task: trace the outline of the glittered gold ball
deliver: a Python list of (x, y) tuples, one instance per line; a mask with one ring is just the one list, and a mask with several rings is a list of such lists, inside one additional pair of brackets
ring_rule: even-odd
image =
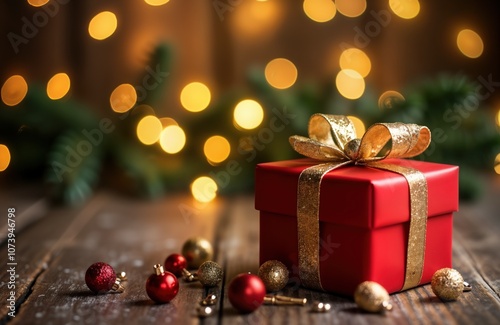
[(220, 265), (215, 262), (211, 261), (207, 261), (202, 263), (197, 271), (198, 279), (202, 285), (211, 287), (216, 286), (222, 281), (223, 275), (223, 271)]
[(262, 264), (259, 268), (258, 275), (262, 280), (268, 292), (278, 291), (284, 288), (288, 282), (289, 278), (289, 273), (287, 268), (282, 262), (275, 260), (269, 260)]
[(379, 284), (375, 282), (371, 281), (365, 281), (360, 284), (356, 289), (354, 295), (354, 299), (359, 308), (369, 312), (378, 312), (386, 310), (391, 310), (392, 306), (390, 303), (390, 298), (388, 292)]
[(186, 258), (188, 269), (198, 269), (203, 262), (207, 261), (212, 259), (213, 255), (213, 250), (212, 246), (209, 241), (203, 238), (199, 237), (195, 237), (187, 240), (184, 244), (182, 248), (182, 255)]
[(457, 270), (449, 268), (442, 268), (434, 273), (431, 282), (431, 287), (433, 292), (440, 298), (444, 300), (456, 300), (461, 294), (464, 290), (464, 281), (462, 276)]

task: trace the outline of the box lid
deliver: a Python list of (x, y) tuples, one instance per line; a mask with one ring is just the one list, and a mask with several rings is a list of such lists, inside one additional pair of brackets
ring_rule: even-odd
[[(360, 166), (345, 166), (330, 172), (324, 176), (321, 183), (320, 206), (320, 221), (367, 228), (377, 228), (409, 221), (410, 214), (408, 185), (406, 179), (400, 174), (370, 167)], [(259, 210), (296, 217), (297, 193), (297, 186), (299, 175), (305, 168), (315, 165), (317, 161), (309, 158), (258, 164), (256, 168), (255, 207)], [(452, 212), (458, 210), (458, 166), (448, 165), (403, 159), (387, 159), (383, 162), (417, 169), (424, 173), (428, 186), (428, 213), (430, 217)]]

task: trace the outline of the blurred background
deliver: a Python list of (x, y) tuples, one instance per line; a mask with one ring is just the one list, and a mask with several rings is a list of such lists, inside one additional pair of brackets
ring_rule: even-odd
[(295, 134), (306, 135), (309, 116), (317, 112), (348, 115), (355, 124), (359, 135), (372, 123), (399, 121), (428, 125), (433, 133), (433, 143), (419, 159), (460, 165), (461, 199), (474, 199), (480, 195), (482, 186), (478, 173), (500, 178), (500, 45), (497, 38), (500, 25), (496, 1), (479, 1), (357, 0), (233, 0), (187, 1), (173, 0), (95, 1), (57, 0), (5, 0), (0, 3), (0, 75), (1, 93), (0, 116), (0, 183), (6, 189), (13, 181), (41, 183), (53, 200), (66, 204), (78, 204), (86, 201), (97, 188), (105, 187), (127, 195), (152, 198), (164, 196), (174, 191), (189, 191), (199, 202), (209, 202), (217, 196), (252, 190), (254, 168), (258, 162), (297, 158), (288, 143), (288, 136)]

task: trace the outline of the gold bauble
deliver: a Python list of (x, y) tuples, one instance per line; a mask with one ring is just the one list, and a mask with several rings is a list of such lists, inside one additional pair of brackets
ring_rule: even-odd
[(440, 298), (444, 300), (456, 300), (461, 294), (464, 290), (464, 281), (462, 276), (457, 270), (449, 268), (442, 268), (434, 273), (431, 282), (431, 287), (433, 292)]
[(270, 292), (278, 291), (284, 288), (288, 282), (289, 278), (289, 273), (287, 267), (281, 262), (277, 260), (269, 260), (262, 264), (259, 269), (258, 274), (265, 286), (267, 291)]
[(386, 310), (391, 310), (392, 306), (390, 303), (390, 298), (388, 292), (379, 284), (375, 282), (371, 281), (366, 281), (358, 285), (354, 294), (354, 299), (359, 308), (369, 312), (380, 312)]
[(202, 263), (197, 271), (198, 279), (202, 285), (211, 287), (216, 286), (222, 281), (223, 275), (223, 271), (220, 265), (215, 262), (211, 261), (207, 261)]
[(199, 237), (195, 237), (187, 240), (184, 244), (182, 248), (182, 255), (186, 258), (188, 269), (198, 269), (203, 262), (207, 261), (212, 259), (213, 255), (213, 250), (212, 246), (209, 241), (203, 238)]

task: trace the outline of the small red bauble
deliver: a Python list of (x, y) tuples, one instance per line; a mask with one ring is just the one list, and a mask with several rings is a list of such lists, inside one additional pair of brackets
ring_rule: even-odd
[(235, 309), (236, 308), (239, 312), (248, 313), (254, 311), (263, 303), (266, 293), (266, 289), (264, 283), (258, 276), (250, 274), (239, 274), (230, 282), (228, 290), (228, 296), (229, 300)]
[(96, 293), (103, 293), (107, 292), (111, 290), (115, 290), (120, 291), (121, 286), (120, 285), (115, 272), (113, 268), (109, 264), (102, 262), (98, 262), (91, 265), (87, 270), (85, 276), (85, 281), (90, 290)]
[(183, 271), (187, 266), (187, 262), (185, 257), (179, 254), (170, 254), (166, 259), (164, 263), (164, 266), (165, 270), (172, 273), (178, 277), (182, 276), (183, 272)]
[(175, 275), (170, 272), (163, 270), (163, 266), (159, 264), (154, 265), (154, 273), (147, 279), (146, 286), (146, 291), (148, 296), (154, 301), (160, 303), (166, 303), (171, 301), (177, 294), (179, 290), (179, 284), (177, 279)]

